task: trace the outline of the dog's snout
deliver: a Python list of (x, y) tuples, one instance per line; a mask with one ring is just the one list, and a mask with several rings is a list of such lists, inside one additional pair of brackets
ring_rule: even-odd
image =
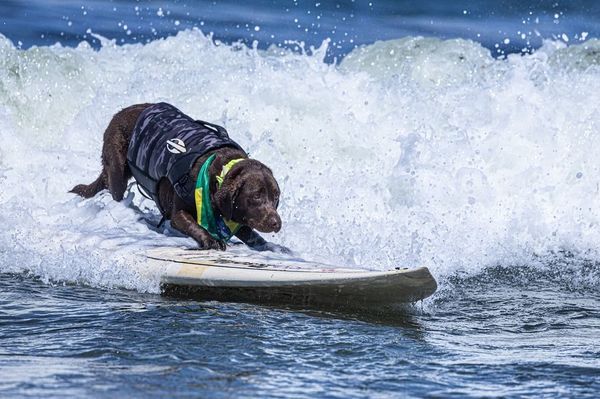
[(276, 214), (270, 216), (267, 222), (268, 223), (268, 227), (274, 232), (279, 232), (282, 223), (280, 217)]

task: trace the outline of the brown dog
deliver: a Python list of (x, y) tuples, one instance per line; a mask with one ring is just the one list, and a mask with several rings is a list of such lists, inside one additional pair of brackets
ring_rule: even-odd
[[(253, 249), (289, 252), (287, 248), (265, 241), (254, 229), (267, 233), (280, 231), (281, 220), (277, 212), (280, 192), (278, 185), (270, 169), (258, 161), (248, 158), (246, 153), (228, 137), (227, 132), (220, 126), (193, 120), (171, 105), (163, 103), (132, 105), (114, 115), (105, 132), (102, 153), (102, 171), (97, 179), (89, 185), (77, 185), (71, 191), (85, 198), (91, 197), (107, 187), (115, 201), (122, 201), (129, 180), (133, 175), (137, 182), (154, 199), (165, 219), (170, 219), (173, 227), (196, 240), (201, 249), (216, 249), (225, 250), (229, 236), (234, 235)], [(199, 224), (205, 213), (212, 210), (214, 222), (210, 228)], [(200, 175), (205, 176), (205, 186), (201, 185)], [(234, 225), (234, 229), (224, 228), (223, 220), (228, 227)]]

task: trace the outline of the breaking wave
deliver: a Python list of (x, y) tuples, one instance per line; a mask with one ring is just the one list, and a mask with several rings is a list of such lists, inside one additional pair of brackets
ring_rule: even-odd
[[(92, 182), (99, 170), (102, 133), (113, 114), (129, 104), (167, 100), (197, 118), (221, 123), (250, 154), (271, 167), (283, 190), (280, 208), (284, 226), (280, 233), (267, 238), (290, 247), (304, 258), (377, 268), (426, 265), (440, 278), (460, 273), (476, 275), (490, 267), (548, 267), (568, 257), (571, 265), (590, 265), (600, 261), (600, 161), (600, 40), (569, 46), (550, 40), (534, 53), (495, 59), (478, 42), (411, 37), (358, 47), (337, 64), (324, 63), (326, 45), (299, 54), (275, 48), (263, 51), (237, 44), (219, 44), (195, 29), (145, 44), (122, 45), (100, 37), (103, 46), (96, 51), (84, 42), (74, 49), (58, 45), (20, 50), (0, 34), (0, 224), (0, 272), (30, 272), (47, 280), (124, 287), (157, 293), (158, 275), (132, 256), (148, 247), (158, 245), (193, 245), (193, 241), (168, 230), (166, 235), (153, 226), (160, 220), (157, 210), (134, 189), (123, 203), (114, 203), (106, 192), (86, 201), (66, 192), (75, 184)], [(598, 286), (598, 267), (582, 277), (585, 286)]]

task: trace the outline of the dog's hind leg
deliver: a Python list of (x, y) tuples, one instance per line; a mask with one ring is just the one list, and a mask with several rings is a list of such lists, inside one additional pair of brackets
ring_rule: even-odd
[(114, 115), (107, 128), (104, 133), (104, 138), (102, 152), (102, 172), (96, 181), (88, 185), (77, 185), (70, 191), (87, 198), (92, 197), (100, 191), (104, 189), (108, 188), (114, 200), (118, 201), (122, 200), (127, 187), (127, 182), (132, 176), (127, 163), (127, 152), (130, 139), (137, 120), (141, 112), (151, 104), (138, 104), (123, 109)]
[(103, 150), (103, 173), (106, 177), (106, 184), (114, 200), (118, 201), (122, 200), (127, 187), (127, 182), (131, 177), (131, 173), (127, 165), (127, 154), (128, 142), (121, 126), (116, 127), (118, 130), (114, 132), (107, 132), (111, 127), (110, 124), (106, 134), (110, 135), (110, 139), (106, 141)]
[(127, 155), (129, 143), (139, 115), (151, 104), (138, 104), (126, 108), (115, 114), (104, 134), (104, 142), (102, 154), (103, 160), (103, 173), (105, 173), (108, 188), (111, 193), (114, 200), (118, 201), (122, 200), (127, 187), (127, 182), (132, 176), (131, 172), (127, 164)]
[(127, 186), (127, 182), (131, 176), (127, 166), (126, 156), (130, 134), (125, 130), (130, 127), (132, 131), (133, 126), (128, 126), (126, 118), (127, 114), (125, 109), (116, 114), (111, 121), (104, 133), (104, 138), (102, 152), (102, 171), (97, 180), (89, 185), (78, 185), (70, 191), (80, 195), (85, 198), (90, 198), (102, 190), (108, 188), (114, 200), (118, 201), (122, 200)]
[(106, 188), (106, 179), (103, 170), (100, 175), (95, 181), (88, 185), (82, 184), (77, 185), (70, 190), (70, 192), (77, 194), (85, 198), (90, 198), (92, 197), (102, 190)]
[(127, 164), (127, 155), (129, 143), (139, 115), (151, 104), (138, 104), (123, 109), (114, 116), (104, 134), (104, 142), (102, 154), (103, 162), (103, 172), (106, 176), (106, 182), (109, 190), (114, 200), (118, 201), (122, 200), (127, 187), (127, 182), (132, 176), (131, 172)]

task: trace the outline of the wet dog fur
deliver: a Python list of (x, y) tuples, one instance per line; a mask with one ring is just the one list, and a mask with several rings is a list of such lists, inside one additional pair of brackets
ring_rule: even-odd
[[(202, 165), (212, 154), (217, 154), (209, 169), (211, 200), (214, 212), (243, 225), (236, 234), (238, 238), (253, 249), (289, 252), (288, 249), (264, 240), (255, 230), (266, 233), (277, 232), (281, 229), (281, 219), (277, 212), (280, 192), (279, 187), (270, 169), (257, 160), (249, 159), (245, 153), (234, 148), (224, 147), (207, 153), (197, 159), (189, 172), (191, 178), (195, 180)], [(132, 175), (127, 163), (127, 150), (139, 115), (152, 104), (138, 104), (127, 107), (115, 114), (104, 133), (102, 153), (102, 170), (99, 176), (93, 183), (76, 185), (71, 191), (85, 198), (92, 197), (107, 188), (115, 201), (121, 201), (127, 188), (127, 184)], [(196, 209), (188, 207), (176, 193), (168, 179), (164, 178), (159, 182), (158, 193), (159, 202), (158, 206), (174, 228), (191, 237), (198, 243), (200, 249), (226, 250), (225, 242), (215, 239), (195, 221)], [(225, 177), (221, 186), (218, 190), (216, 177), (228, 161), (238, 158), (245, 158), (232, 167)]]

